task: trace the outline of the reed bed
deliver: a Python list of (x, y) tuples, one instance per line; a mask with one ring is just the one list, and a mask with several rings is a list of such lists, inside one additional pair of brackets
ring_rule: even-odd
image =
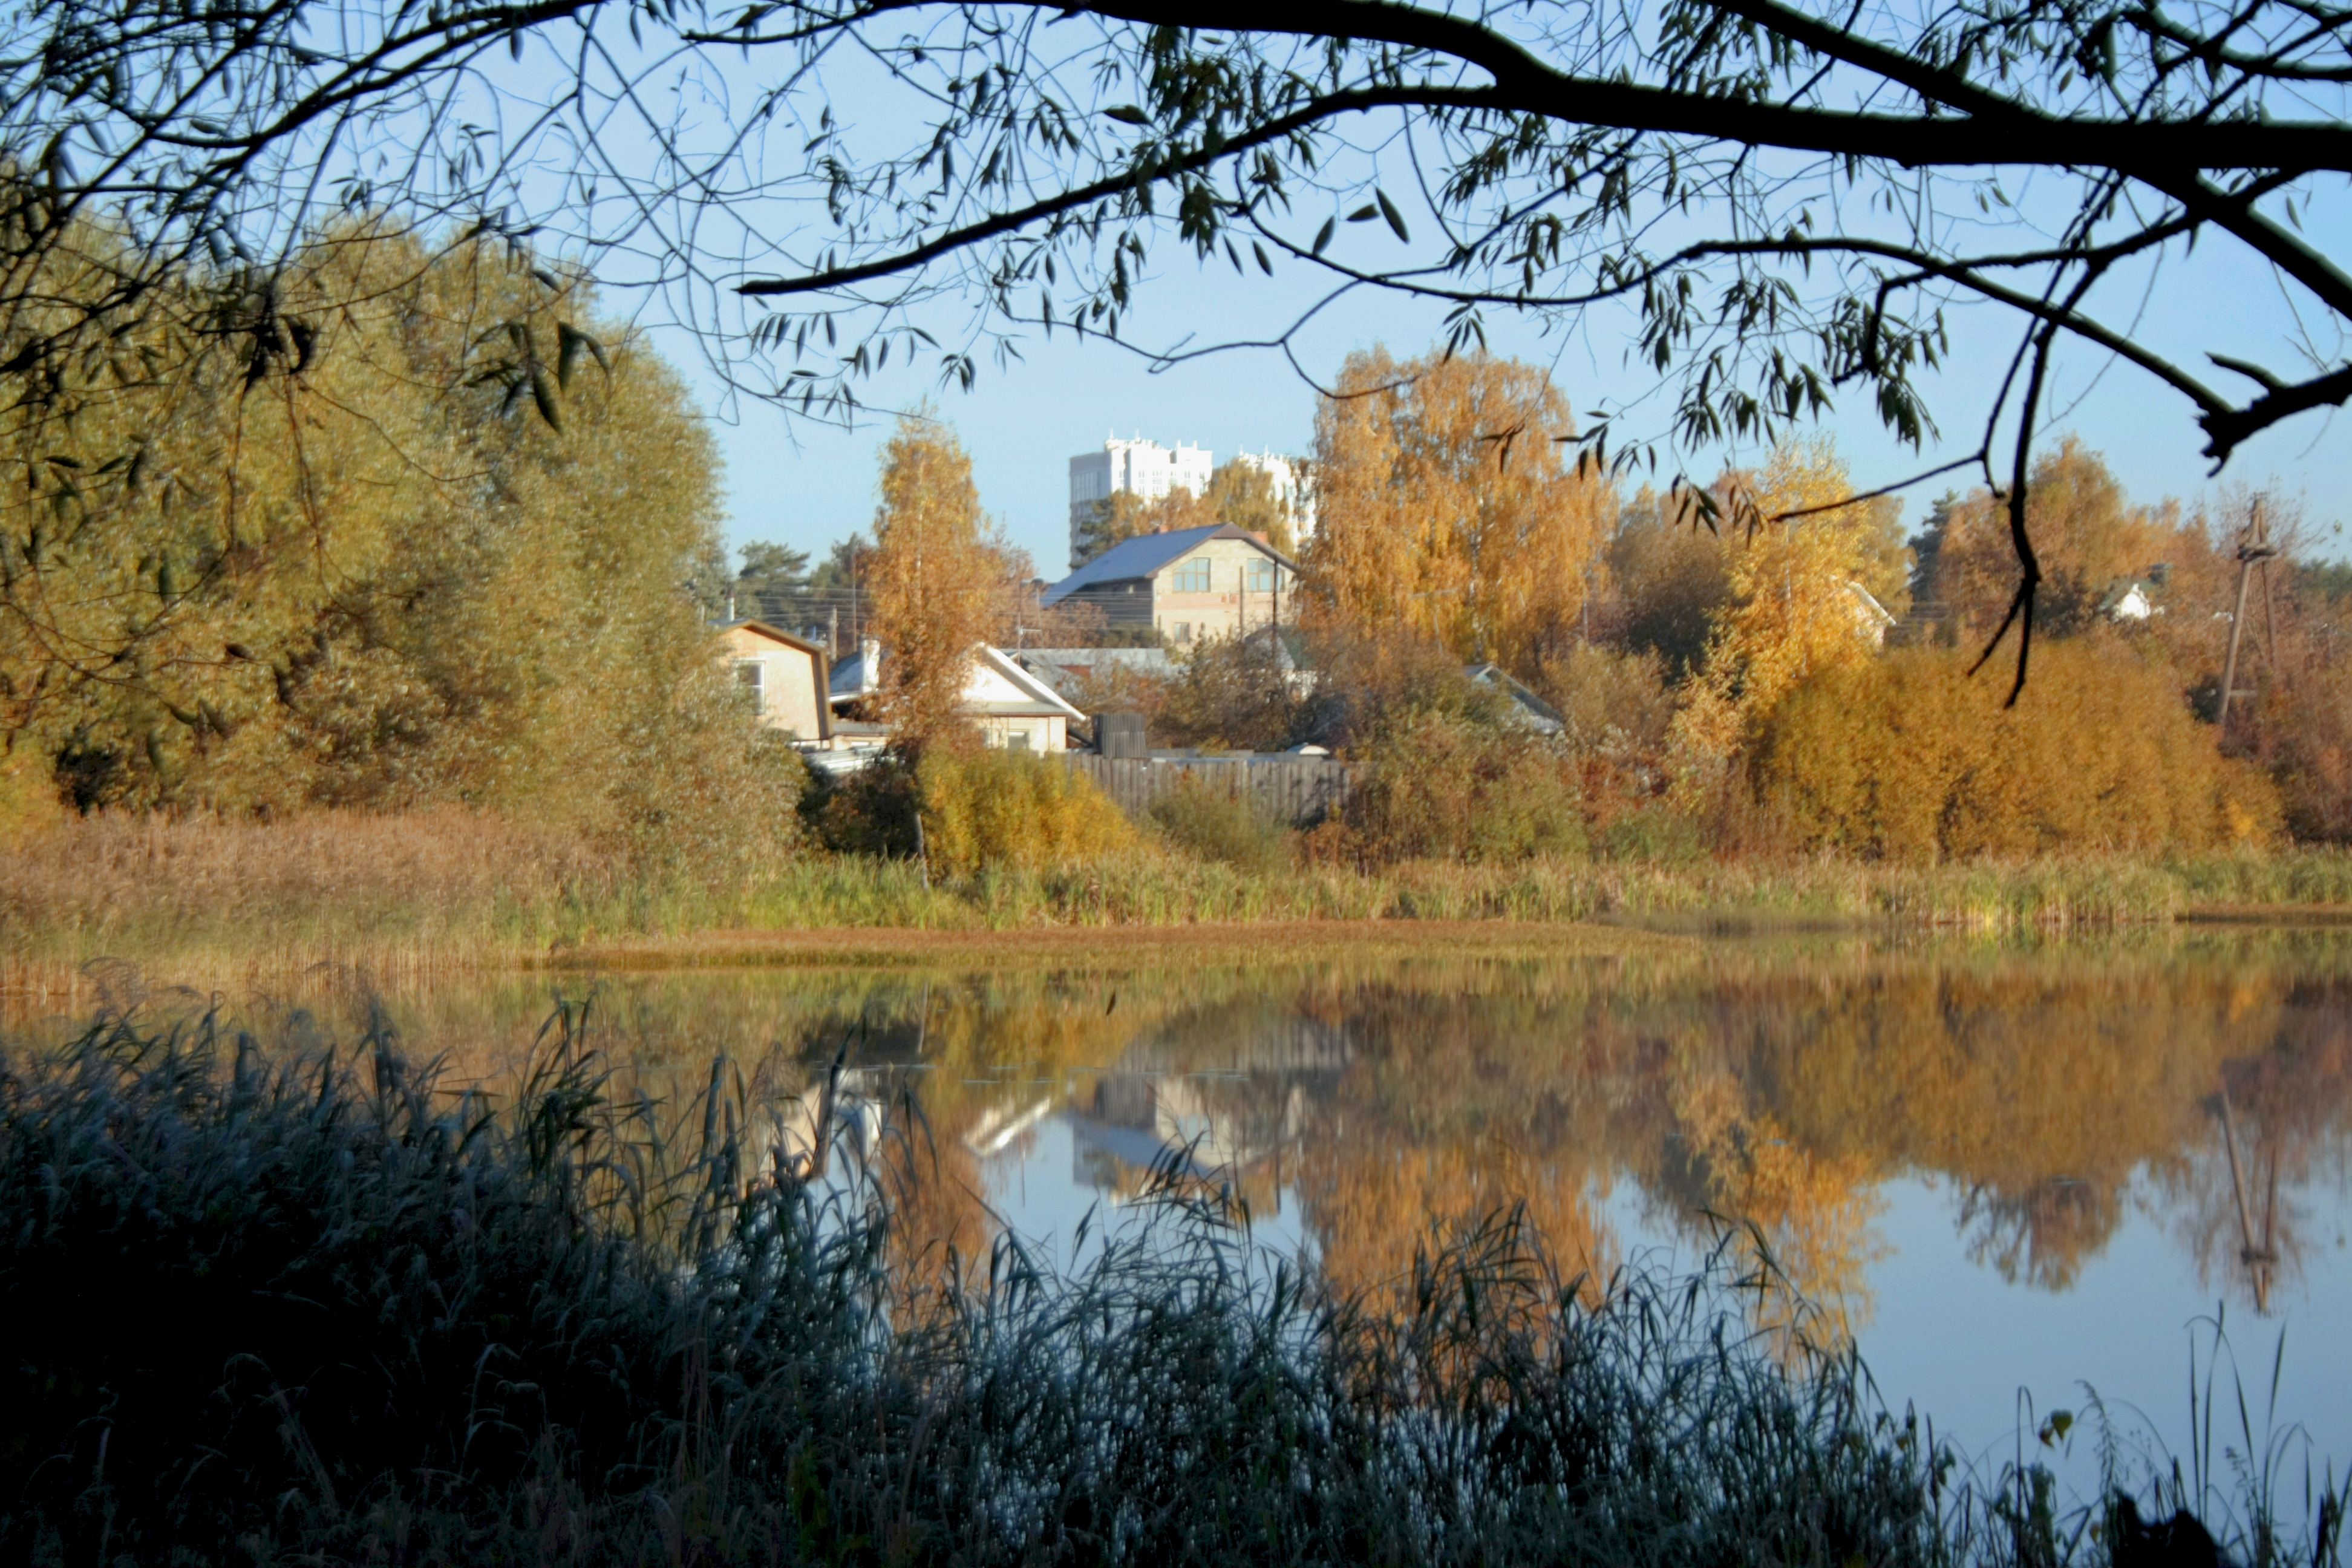
[(1628, 921), (1702, 926), (1719, 920), (1879, 924), (2000, 933), (2165, 922), (2208, 905), (2250, 910), (2352, 906), (2352, 855), (2328, 848), (2152, 859), (2106, 855), (1913, 868), (1834, 858), (1724, 859), (1670, 864), (1622, 859), (1540, 858), (1508, 864), (1418, 862), (1374, 868), (1221, 859), (1151, 846), (1093, 867), (1039, 870), (991, 866), (961, 877), (935, 874), (915, 860), (809, 852), (770, 876), (659, 874), (622, 865), (577, 837), (499, 816), (448, 808), (408, 814), (321, 813), (271, 820), (92, 816), (0, 851), (0, 990), (20, 1005), (85, 1009), (104, 996), (105, 959), (135, 964), (151, 984), (261, 986), (323, 968), (404, 984), (448, 972), (547, 962), (599, 943), (733, 931), (891, 928), (982, 933), (1025, 929), (1344, 921)]
[[(2024, 1465), (1978, 1488), (1912, 1422), (1878, 1409), (1856, 1362), (1752, 1340), (1722, 1279), (1566, 1279), (1520, 1220), (1502, 1214), (1433, 1237), (1402, 1279), (1349, 1299), (1262, 1258), (1229, 1207), (1167, 1170), (1150, 1205), (1062, 1272), (1002, 1239), (985, 1258), (950, 1258), (893, 1228), (927, 1165), (919, 1125), (837, 1154), (792, 1144), (722, 1060), (698, 1100), (669, 1107), (617, 1097), (566, 1012), (509, 1099), (446, 1091), (379, 1026), (346, 1055), (309, 1040), (265, 1045), (207, 1019), (174, 1030), (108, 1020), (58, 1055), (11, 1059), (0, 1082), (0, 1288), (13, 1331), (0, 1561), (216, 1563), (1528, 1563), (2088, 1567), (2126, 1559), (2119, 1509), (2054, 1506), (2046, 1473)], [(2337, 1494), (2301, 1532), (2176, 1490), (2152, 1504), (2196, 1503), (2246, 1568), (2336, 1567)]]

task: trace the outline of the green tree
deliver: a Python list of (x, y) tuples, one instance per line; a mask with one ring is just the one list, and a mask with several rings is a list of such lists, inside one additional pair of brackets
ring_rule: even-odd
[(731, 586), (738, 616), (760, 617), (778, 624), (789, 617), (791, 600), (807, 587), (809, 554), (770, 542), (754, 542), (740, 548), (740, 567)]
[(410, 238), (330, 237), (278, 300), (289, 319), (312, 321), (304, 366), (268, 362), (223, 375), (216, 345), (157, 328), (121, 347), (155, 374), (126, 376), (101, 363), (73, 384), (81, 413), (63, 427), (19, 394), (0, 432), (15, 457), (77, 482), (0, 501), (0, 726), (11, 751), (47, 756), (76, 805), (263, 809), (457, 800), (527, 811), (639, 844), (660, 823), (717, 846), (729, 829), (685, 797), (722, 776), (725, 810), (759, 809), (793, 774), (761, 774), (762, 740), (727, 695), (690, 584), (717, 547), (718, 463), (680, 380), (638, 340), (605, 329), (592, 356), (579, 344), (594, 297), (520, 254), (478, 243), (436, 256)]
[(867, 585), (875, 545), (860, 530), (835, 542), (807, 578), (811, 591), (843, 592)]
[(1682, 681), (1702, 662), (1717, 615), (1731, 597), (1731, 542), (1717, 529), (1707, 526), (1689, 509), (1645, 486), (1624, 509), (1609, 548), (1609, 564), (1623, 613), (1622, 638), (1633, 651), (1657, 655), (1672, 680)]
[(809, 557), (806, 552), (794, 551), (776, 542), (761, 542), (743, 545), (739, 552), (741, 563), (737, 581), (753, 592), (790, 593), (803, 586), (807, 576)]

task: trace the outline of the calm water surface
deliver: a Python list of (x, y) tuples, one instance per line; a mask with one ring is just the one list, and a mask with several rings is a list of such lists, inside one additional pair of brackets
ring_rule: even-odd
[[(2317, 1461), (2352, 1459), (2352, 932), (2223, 931), (2026, 948), (1827, 939), (1710, 941), (1681, 957), (1533, 961), (1446, 956), (1146, 970), (1104, 966), (971, 973), (824, 969), (561, 981), (573, 997), (593, 986), (604, 1044), (656, 1086), (699, 1079), (715, 1049), (736, 1058), (793, 1137), (807, 1135), (806, 1091), (846, 1043), (844, 1106), (853, 1133), (911, 1094), (930, 1128), (941, 1174), (923, 1221), (969, 1251), (1003, 1226), (1065, 1248), (1088, 1210), (1131, 1201), (1170, 1152), (1235, 1186), (1262, 1243), (1313, 1258), (1343, 1285), (1392, 1278), (1433, 1225), (1521, 1200), (1562, 1253), (1602, 1276), (1621, 1264), (1692, 1269), (1737, 1221), (1736, 1247), (1764, 1241), (1787, 1283), (1748, 1309), (1766, 1330), (1801, 1320), (1818, 1335), (1851, 1335), (1891, 1404), (1913, 1403), (1967, 1451), (1999, 1459), (2039, 1415), (2101, 1395), (2132, 1429), (2189, 1450), (2191, 1365), (2210, 1355), (2221, 1318), (2262, 1432), (2273, 1355), (2284, 1342), (2275, 1430), (2305, 1426)], [(388, 1000), (411, 1046), (488, 1079), (512, 1068), (554, 987), (517, 978)], [(2214, 1446), (2237, 1446), (2234, 1394)], [(2094, 1477), (2080, 1438), (2069, 1479)]]

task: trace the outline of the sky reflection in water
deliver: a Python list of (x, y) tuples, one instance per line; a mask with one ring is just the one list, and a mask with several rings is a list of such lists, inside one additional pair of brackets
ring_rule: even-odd
[[(852, 1044), (841, 1100), (872, 1123), (902, 1093), (919, 1098), (940, 1162), (920, 1223), (971, 1254), (1003, 1223), (1062, 1249), (1088, 1209), (1130, 1198), (1171, 1143), (1247, 1200), (1260, 1242), (1316, 1256), (1344, 1285), (1370, 1288), (1403, 1268), (1430, 1222), (1521, 1200), (1564, 1255), (1602, 1276), (1627, 1261), (1687, 1271), (1735, 1218), (1764, 1238), (1791, 1288), (1754, 1299), (1759, 1328), (1852, 1335), (1891, 1404), (1914, 1403), (1969, 1454), (2006, 1457), (2024, 1410), (2083, 1409), (2085, 1383), (2178, 1453), (2189, 1447), (2190, 1354), (2222, 1310), (2260, 1433), (2273, 1349), (2286, 1333), (2278, 1426), (2306, 1425), (2319, 1461), (2352, 1462), (2352, 932), (2223, 931), (2021, 949), (1845, 941), (1713, 942), (1685, 956), (1617, 960), (1369, 959), (1229, 968), (1012, 970), (974, 974), (817, 970), (625, 977), (598, 983), (606, 1044), (653, 1088), (703, 1074), (713, 1048), (735, 1055), (803, 1139), (810, 1091), (845, 1038)], [(488, 1079), (509, 1068), (547, 1005), (547, 983), (518, 979), (389, 1000), (413, 1046)], [(2087, 1436), (2079, 1431), (2067, 1480), (2095, 1480)], [(2234, 1395), (2216, 1427), (2216, 1448), (2237, 1444)]]

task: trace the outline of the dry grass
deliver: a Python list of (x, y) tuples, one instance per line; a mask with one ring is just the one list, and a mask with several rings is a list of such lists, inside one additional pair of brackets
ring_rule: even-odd
[(0, 1010), (68, 1013), (101, 999), (108, 959), (134, 965), (148, 985), (268, 988), (324, 967), (374, 984), (403, 983), (437, 973), (594, 959), (626, 963), (839, 962), (848, 951), (906, 963), (908, 941), (984, 958), (1013, 933), (1066, 933), (1081, 948), (1117, 930), (1121, 949), (1164, 939), (1141, 933), (1201, 930), (1209, 946), (1298, 946), (1313, 930), (1353, 948), (1381, 926), (1414, 943), (1441, 941), (1439, 922), (1536, 926), (1597, 920), (1693, 928), (1729, 919), (2000, 931), (2168, 922), (2210, 909), (2294, 911), (2352, 907), (2352, 854), (2331, 849), (2164, 859), (2106, 854), (1910, 868), (1830, 856), (1655, 863), (1546, 858), (1511, 863), (1408, 862), (1364, 872), (1320, 864), (1252, 869), (1157, 850), (1076, 870), (990, 869), (927, 882), (914, 861), (810, 853), (769, 875), (720, 887), (601, 858), (584, 840), (498, 816), (446, 808), (401, 816), (320, 813), (270, 821), (102, 816), (73, 821), (0, 853)]
[(955, 966), (961, 969), (1017, 969), (1043, 965), (1060, 971), (1097, 963), (1120, 969), (1158, 962), (1262, 963), (1274, 955), (1286, 961), (1328, 957), (1419, 956), (1439, 949), (1450, 956), (1576, 958), (1695, 954), (1701, 947), (1690, 937), (1591, 924), (1506, 921), (1303, 920), (1149, 926), (1049, 926), (1002, 931), (839, 927), (795, 930), (713, 931), (676, 940), (619, 939), (565, 950), (533, 963), (599, 971), (711, 968)]
[(283, 973), (321, 964), (366, 966), (383, 977), (512, 959), (514, 949), (560, 920), (563, 910), (608, 891), (610, 878), (583, 840), (492, 814), (443, 807), (405, 814), (314, 812), (273, 820), (102, 815), (71, 820), (0, 853), (0, 985), (68, 1000), (89, 989), (83, 967), (101, 958), (173, 959), (172, 969)]

